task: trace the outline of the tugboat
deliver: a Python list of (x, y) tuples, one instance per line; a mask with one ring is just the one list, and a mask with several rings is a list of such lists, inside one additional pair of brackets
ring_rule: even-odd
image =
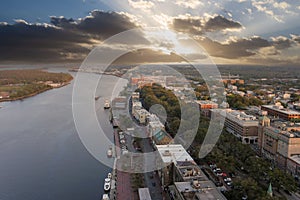
[(107, 157), (110, 157), (108, 158), (112, 157), (113, 153), (111, 145), (107, 151)]
[(109, 109), (110, 108), (110, 104), (108, 100), (105, 100), (104, 107), (104, 109)]
[(107, 192), (110, 190), (110, 180), (112, 179), (108, 178), (105, 178), (104, 187), (104, 191)]

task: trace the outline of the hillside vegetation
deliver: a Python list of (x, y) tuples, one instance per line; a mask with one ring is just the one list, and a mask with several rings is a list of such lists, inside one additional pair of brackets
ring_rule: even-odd
[(6, 101), (17, 100), (32, 96), (42, 92), (56, 87), (60, 87), (65, 85), (69, 83), (73, 79), (71, 75), (66, 73), (56, 73), (48, 72), (40, 70), (4, 70), (0, 72), (0, 101)]

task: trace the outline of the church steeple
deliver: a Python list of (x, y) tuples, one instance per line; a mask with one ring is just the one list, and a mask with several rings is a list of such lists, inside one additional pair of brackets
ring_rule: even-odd
[(270, 182), (267, 192), (267, 193), (270, 197), (274, 197), (273, 196), (272, 186)]

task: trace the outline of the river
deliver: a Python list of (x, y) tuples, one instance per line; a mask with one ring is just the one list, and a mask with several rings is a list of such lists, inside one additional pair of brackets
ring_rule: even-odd
[[(19, 101), (1, 103), (0, 116), (0, 200), (39, 200), (43, 199), (56, 200), (97, 200), (101, 199), (103, 192), (103, 181), (107, 174), (111, 169), (105, 166), (91, 156), (81, 142), (77, 133), (73, 119), (72, 110), (72, 93), (74, 80), (70, 84), (61, 88), (50, 90), (36, 96)], [(107, 122), (102, 123), (102, 128), (107, 134), (110, 139), (113, 139), (112, 128), (108, 121), (108, 112), (100, 108), (97, 112), (99, 120), (107, 120)], [(117, 78), (112, 76), (104, 76), (103, 88), (107, 88), (107, 95), (111, 91)], [(97, 79), (97, 75), (91, 73), (91, 79)], [(124, 80), (123, 82), (124, 86), (128, 82)], [(101, 153), (106, 154), (106, 150)]]

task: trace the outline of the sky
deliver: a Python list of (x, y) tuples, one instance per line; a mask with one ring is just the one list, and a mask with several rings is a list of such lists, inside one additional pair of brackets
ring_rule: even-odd
[[(208, 56), (217, 64), (236, 64), (241, 65), (245, 64), (262, 65), (300, 65), (300, 1), (290, 0), (154, 0), (35, 0), (2, 0), (0, 8), (0, 64), (57, 63), (81, 63), (93, 48), (101, 46), (115, 50), (123, 49), (134, 50), (118, 60), (119, 64), (148, 63), (183, 62), (179, 55), (184, 55), (197, 62), (201, 62), (202, 56), (193, 56), (200, 53), (187, 42), (187, 38), (191, 39), (203, 48)], [(118, 34), (131, 29), (140, 29), (138, 34), (132, 38), (136, 40), (132, 46), (124, 46), (117, 42), (109, 45), (104, 45), (106, 40)], [(158, 37), (164, 36), (164, 39), (153, 39), (154, 35)], [(154, 27), (156, 34), (148, 30)]]

